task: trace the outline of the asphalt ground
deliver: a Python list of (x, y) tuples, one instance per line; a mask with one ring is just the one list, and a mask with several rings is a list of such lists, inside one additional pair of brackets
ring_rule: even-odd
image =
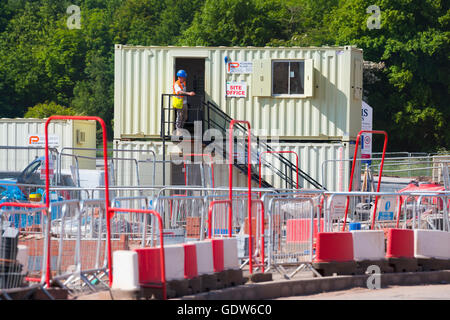
[(402, 286), (392, 286), (385, 288), (378, 289), (356, 288), (346, 290), (330, 292), (304, 296), (293, 296), (274, 299), (275, 300), (450, 300), (450, 284), (436, 284), (432, 285)]

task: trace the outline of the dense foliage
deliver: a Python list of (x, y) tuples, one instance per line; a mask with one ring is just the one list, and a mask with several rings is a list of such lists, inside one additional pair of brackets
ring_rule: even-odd
[[(403, 151), (433, 151), (450, 146), (450, 130), (446, 129), (450, 118), (450, 64), (450, 17), (449, 2), (441, 0), (196, 0), (189, 1), (161, 0), (0, 0), (0, 117), (23, 117), (29, 108), (38, 105), (40, 109), (45, 105), (71, 107), (70, 112), (102, 116), (107, 123), (111, 134), (113, 114), (114, 84), (114, 44), (153, 45), (254, 46), (295, 46), (356, 45), (364, 50), (364, 59), (384, 67), (366, 71), (364, 89), (365, 100), (374, 108), (374, 128), (387, 130), (390, 134), (389, 149)], [(67, 22), (73, 12), (66, 13), (71, 4), (81, 7), (81, 29), (70, 29)], [(371, 4), (380, 7), (380, 28), (370, 28), (369, 21), (373, 12), (366, 10)], [(58, 107), (46, 111), (62, 112)]]

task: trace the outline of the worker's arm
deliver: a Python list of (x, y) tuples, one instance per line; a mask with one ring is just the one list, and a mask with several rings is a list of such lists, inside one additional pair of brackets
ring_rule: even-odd
[(177, 84), (176, 83), (174, 87), (175, 89), (175, 94), (182, 94), (191, 96), (195, 95), (195, 92), (186, 92), (182, 90), (181, 89), (179, 85)]

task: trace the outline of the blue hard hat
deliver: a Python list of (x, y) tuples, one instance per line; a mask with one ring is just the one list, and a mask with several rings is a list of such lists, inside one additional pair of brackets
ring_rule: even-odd
[(185, 70), (179, 70), (177, 73), (177, 77), (182, 77), (186, 78), (187, 76), (187, 74)]

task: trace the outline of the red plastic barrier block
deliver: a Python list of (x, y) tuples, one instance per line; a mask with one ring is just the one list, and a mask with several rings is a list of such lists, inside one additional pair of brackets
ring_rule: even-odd
[[(305, 218), (301, 219), (293, 219), (287, 220), (286, 231), (286, 242), (296, 242), (294, 243), (302, 242), (306, 242), (310, 240), (311, 231), (311, 219)], [(314, 219), (313, 230), (313, 234), (314, 238), (317, 238), (318, 226), (317, 219)], [(320, 230), (322, 233), (324, 223), (323, 218), (320, 221)]]
[(139, 249), (135, 249), (138, 255), (139, 283), (160, 283), (161, 281), (160, 253), (160, 248), (141, 248)]
[(184, 254), (184, 258), (185, 263), (184, 270), (184, 276), (186, 279), (190, 279), (194, 278), (198, 276), (197, 263), (196, 245), (194, 244), (183, 244), (185, 256)]
[(353, 252), (353, 240), (351, 232), (320, 232), (317, 234), (316, 255), (316, 262), (342, 262), (351, 261), (354, 259)]
[(406, 229), (389, 229), (387, 236), (387, 243), (386, 258), (414, 258), (414, 231)]
[(224, 251), (223, 240), (221, 239), (211, 239), (213, 251), (213, 264), (214, 272), (220, 272), (224, 270)]

